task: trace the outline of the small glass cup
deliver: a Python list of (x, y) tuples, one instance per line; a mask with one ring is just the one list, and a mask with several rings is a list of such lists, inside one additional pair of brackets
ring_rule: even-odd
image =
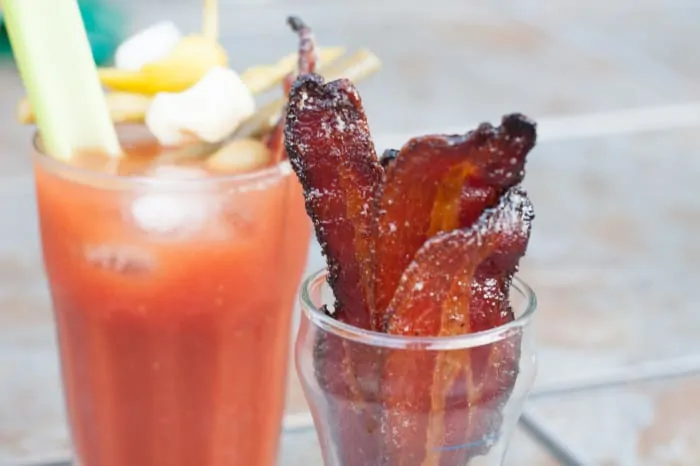
[(332, 309), (333, 295), (326, 281), (327, 272), (323, 270), (308, 277), (302, 285), (301, 300), (303, 312), (295, 348), (296, 367), (316, 426), (325, 466), (430, 466), (500, 465), (536, 374), (536, 357), (531, 323), (536, 307), (536, 296), (527, 284), (515, 277), (511, 288), (511, 305), (516, 318), (510, 323), (487, 331), (452, 337), (410, 337), (391, 335), (360, 329), (335, 320), (322, 310), (326, 304)]

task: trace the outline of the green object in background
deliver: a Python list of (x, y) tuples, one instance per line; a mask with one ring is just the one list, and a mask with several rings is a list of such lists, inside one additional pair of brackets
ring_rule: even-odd
[[(94, 59), (99, 66), (110, 62), (117, 48), (124, 36), (125, 28), (124, 14), (106, 0), (78, 0), (79, 5), (90, 43)], [(6, 57), (11, 58), (11, 49), (4, 25), (0, 29), (0, 57)], [(0, 11), (0, 22), (2, 20)]]

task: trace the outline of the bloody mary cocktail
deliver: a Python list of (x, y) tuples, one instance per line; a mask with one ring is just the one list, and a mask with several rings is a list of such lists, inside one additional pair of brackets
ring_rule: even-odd
[(129, 176), (112, 175), (64, 164), (39, 153), (35, 157), (36, 188), (44, 259), (52, 296), (58, 332), (64, 388), (76, 457), (81, 466), (271, 466), (274, 462), (283, 411), (292, 310), (295, 292), (304, 268), (310, 233), (299, 185), (286, 162), (242, 175), (215, 175), (193, 165), (162, 167), (147, 175), (140, 172), (160, 149), (156, 143), (124, 143)]

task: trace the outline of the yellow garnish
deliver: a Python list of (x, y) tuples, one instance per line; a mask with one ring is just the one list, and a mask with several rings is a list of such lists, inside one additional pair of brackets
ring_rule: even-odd
[[(113, 92), (105, 95), (111, 119), (115, 123), (143, 123), (144, 117), (152, 98), (143, 95), (123, 92)], [(25, 124), (35, 124), (35, 115), (29, 100), (25, 97), (19, 103), (17, 109), (17, 117), (20, 123)]]
[(102, 84), (112, 90), (148, 95), (153, 95), (159, 92), (182, 92), (198, 82), (208, 71), (217, 66), (226, 66), (228, 61), (226, 52), (219, 43), (201, 35), (191, 35), (184, 38), (177, 44), (166, 58), (145, 65), (138, 71), (131, 71), (112, 68), (102, 68), (98, 70)]
[(238, 139), (226, 143), (217, 151), (207, 158), (205, 165), (208, 168), (217, 171), (231, 173), (241, 173), (255, 170), (264, 166), (270, 162), (271, 155), (270, 151), (264, 143), (256, 139)]

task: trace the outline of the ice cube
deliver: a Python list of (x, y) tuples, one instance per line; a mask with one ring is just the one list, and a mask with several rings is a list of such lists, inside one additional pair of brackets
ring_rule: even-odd
[(206, 220), (206, 210), (197, 199), (188, 199), (178, 195), (160, 194), (152, 194), (141, 197), (134, 202), (132, 212), (135, 219), (140, 228), (149, 232), (166, 234), (201, 224)]
[(108, 270), (122, 274), (133, 275), (141, 275), (147, 273), (155, 268), (155, 259), (147, 252), (131, 245), (99, 245), (97, 246), (85, 246), (84, 251), (84, 255), (88, 263), (98, 268)]
[(250, 237), (254, 236), (256, 229), (256, 223), (254, 222), (252, 213), (245, 210), (240, 206), (228, 204), (223, 206), (221, 218), (221, 227), (227, 231), (229, 236), (233, 231), (238, 236), (244, 235)]
[(208, 191), (205, 183), (200, 186), (194, 185), (191, 189), (176, 181), (189, 180), (206, 177), (207, 173), (202, 169), (193, 167), (161, 166), (151, 171), (149, 175), (165, 180), (174, 180), (173, 186), (155, 184), (151, 191), (140, 196), (132, 202), (130, 212), (133, 219), (139, 228), (150, 234), (170, 235), (187, 234), (200, 230), (215, 213), (219, 210), (217, 197), (214, 192)]

